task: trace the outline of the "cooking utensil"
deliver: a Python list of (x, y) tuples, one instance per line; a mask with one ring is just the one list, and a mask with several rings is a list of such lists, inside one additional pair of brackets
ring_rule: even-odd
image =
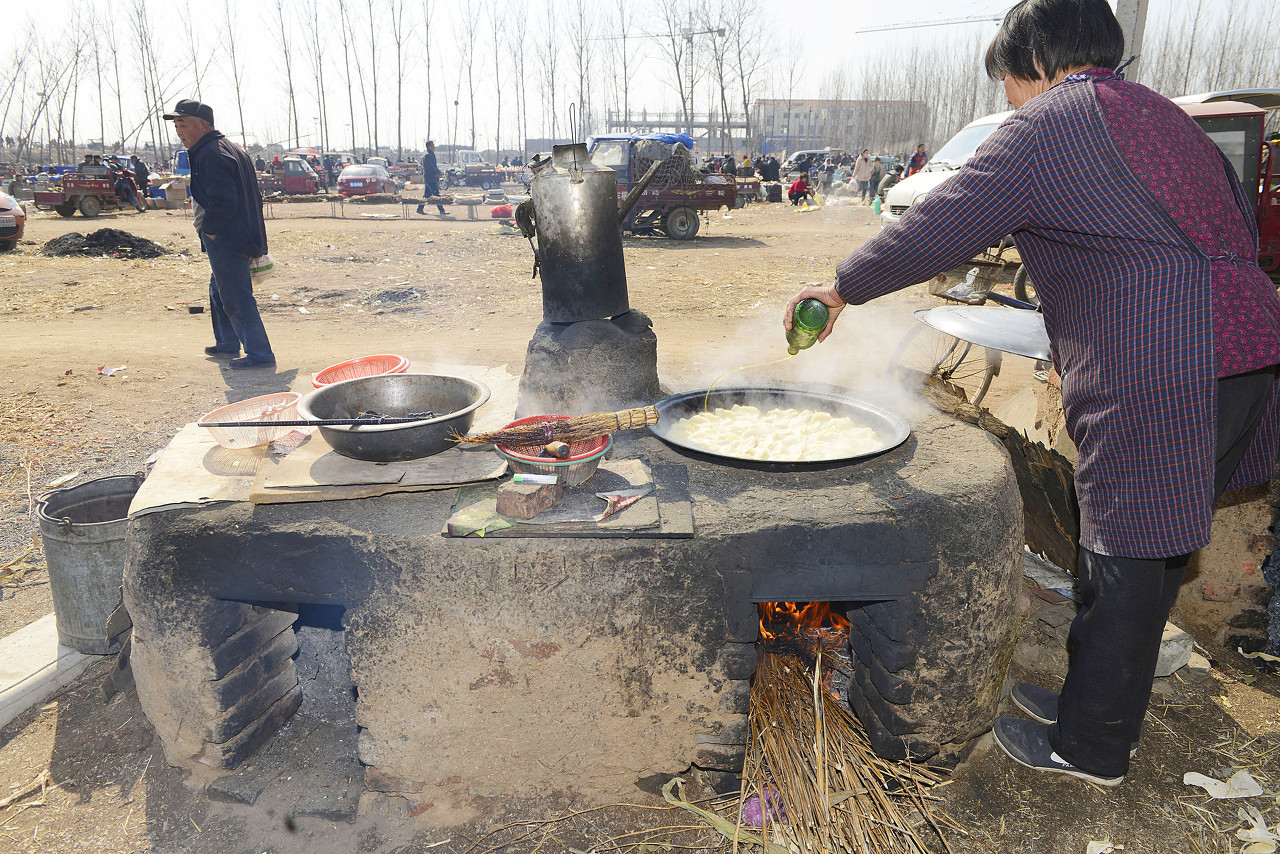
[[(435, 415), (423, 416), (399, 418), (390, 417), (376, 418), (364, 418), (309, 420), (271, 421), (272, 426), (305, 427), (334, 426), (375, 426), (385, 424), (417, 423)], [(258, 421), (225, 421), (221, 422), (199, 422), (197, 426), (208, 428), (228, 428), (261, 426), (264, 422)]]
[(347, 380), (326, 386), (313, 392), (298, 403), (299, 414), (313, 422), (350, 419), (358, 413), (372, 410), (385, 413), (430, 411), (444, 414), (431, 418), (400, 423), (372, 424), (365, 422), (352, 426), (318, 424), (321, 434), (335, 451), (351, 458), (376, 462), (387, 462), (422, 458), (444, 451), (453, 444), (451, 435), (464, 433), (470, 428), (475, 412), (490, 398), (490, 389), (481, 383), (461, 377), (427, 374), (388, 374)]
[(657, 423), (660, 414), (653, 406), (614, 412), (600, 412), (579, 416), (546, 415), (523, 418), (500, 430), (460, 438), (456, 441), (472, 444), (489, 444), (524, 447), (535, 446), (539, 448), (558, 441), (573, 443), (606, 435), (622, 430), (633, 429)]
[[(876, 405), (845, 394), (785, 387), (732, 387), (711, 390), (709, 396), (705, 389), (668, 396), (655, 404), (661, 419), (649, 429), (663, 441), (684, 452), (722, 463), (769, 470), (806, 469), (845, 463), (882, 453), (901, 444), (910, 435), (910, 426), (902, 417)], [(847, 416), (859, 425), (873, 429), (880, 441), (878, 446), (860, 455), (801, 461), (763, 461), (741, 456), (713, 452), (670, 437), (669, 432), (682, 419), (704, 411), (731, 407), (736, 404), (756, 406), (763, 411), (780, 408), (826, 411), (836, 416)]]
[(1049, 343), (1043, 313), (997, 306), (978, 306), (958, 305), (916, 310), (913, 314), (921, 322), (944, 333), (978, 345), (1039, 360), (1050, 360)]

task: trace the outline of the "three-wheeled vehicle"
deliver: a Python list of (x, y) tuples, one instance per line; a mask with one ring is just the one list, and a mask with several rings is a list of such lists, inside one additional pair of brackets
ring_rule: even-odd
[(691, 153), (694, 143), (688, 134), (638, 134), (603, 135), (593, 138), (589, 146), (592, 162), (599, 167), (607, 166), (617, 171), (618, 191), (620, 201), (640, 181), (655, 162), (660, 163), (657, 174), (623, 222), (622, 230), (643, 234), (659, 232), (677, 240), (692, 239), (698, 232), (700, 223), (698, 212), (736, 206), (738, 189), (734, 178), (718, 174), (708, 174), (695, 167)]

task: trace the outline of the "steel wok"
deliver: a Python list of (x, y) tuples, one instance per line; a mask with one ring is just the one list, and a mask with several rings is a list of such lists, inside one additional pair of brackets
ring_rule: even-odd
[[(772, 470), (829, 467), (876, 455), (898, 446), (910, 436), (910, 425), (901, 416), (868, 402), (844, 394), (784, 387), (730, 387), (711, 391), (709, 398), (705, 389), (668, 396), (654, 404), (660, 415), (659, 423), (648, 428), (666, 443), (683, 451), (718, 462)], [(763, 461), (752, 458), (712, 452), (670, 437), (669, 433), (681, 419), (704, 411), (704, 398), (708, 412), (718, 408), (728, 408), (736, 404), (754, 406), (764, 411), (779, 408), (826, 411), (833, 415), (850, 417), (857, 425), (873, 428), (881, 442), (877, 447), (860, 455), (800, 461)]]

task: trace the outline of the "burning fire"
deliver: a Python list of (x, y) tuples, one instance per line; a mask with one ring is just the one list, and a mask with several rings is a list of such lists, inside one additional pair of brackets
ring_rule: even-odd
[(771, 602), (759, 604), (760, 622), (759, 628), (761, 639), (767, 642), (796, 638), (803, 634), (847, 634), (849, 623), (843, 615), (832, 611), (828, 601), (802, 603), (792, 602)]

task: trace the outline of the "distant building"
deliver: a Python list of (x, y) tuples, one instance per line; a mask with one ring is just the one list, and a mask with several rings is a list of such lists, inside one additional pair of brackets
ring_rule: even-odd
[(751, 124), (760, 152), (778, 154), (797, 150), (835, 148), (851, 152), (864, 148), (895, 153), (915, 148), (916, 142), (926, 138), (931, 121), (930, 109), (921, 101), (757, 99), (754, 104)]

